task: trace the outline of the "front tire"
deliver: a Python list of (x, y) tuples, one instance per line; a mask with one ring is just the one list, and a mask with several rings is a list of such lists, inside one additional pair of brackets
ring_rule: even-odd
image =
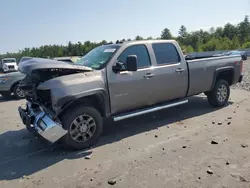
[(68, 133), (61, 139), (61, 143), (62, 143), (64, 148), (65, 147), (71, 149), (77, 149), (77, 150), (89, 148), (90, 147), (96, 143), (103, 130), (103, 119), (99, 111), (97, 110), (93, 107), (84, 107), (80, 106), (75, 108), (71, 108), (65, 111), (61, 118), (62, 124), (64, 128), (64, 129), (68, 130)]
[(228, 101), (230, 94), (230, 87), (227, 81), (223, 80), (218, 80), (215, 85), (212, 91), (208, 92), (207, 95), (208, 101), (211, 106), (216, 107), (220, 107), (225, 106), (225, 105)]
[(13, 91), (14, 97), (17, 99), (21, 99), (25, 98), (25, 94), (23, 90), (21, 90), (19, 86), (18, 85), (18, 84), (14, 86)]

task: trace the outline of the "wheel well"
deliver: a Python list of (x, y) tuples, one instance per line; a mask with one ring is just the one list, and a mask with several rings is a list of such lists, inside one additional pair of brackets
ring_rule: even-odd
[(216, 81), (223, 79), (223, 80), (227, 81), (229, 85), (232, 85), (233, 81), (233, 70), (227, 70), (225, 71), (219, 72), (216, 78)]
[(10, 91), (13, 92), (14, 87), (19, 84), (20, 81), (18, 81), (13, 84), (12, 85)]
[(66, 109), (67, 111), (70, 107), (71, 109), (77, 107), (75, 106), (84, 105), (92, 106), (94, 107), (101, 113), (102, 117), (105, 117), (105, 106), (104, 102), (101, 101), (104, 101), (103, 97), (100, 95), (90, 95), (92, 96), (88, 96), (80, 98), (68, 104), (64, 105), (62, 114)]

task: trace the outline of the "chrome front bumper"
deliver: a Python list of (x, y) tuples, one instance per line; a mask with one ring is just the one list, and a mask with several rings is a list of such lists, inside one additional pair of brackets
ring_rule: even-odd
[(41, 136), (52, 143), (56, 142), (58, 140), (66, 134), (67, 134), (67, 130), (63, 129), (61, 124), (53, 120), (52, 119), (50, 115), (45, 113), (42, 109), (41, 107), (37, 108), (32, 108), (32, 104), (31, 103), (27, 103), (26, 105), (26, 109), (19, 107), (18, 108), (19, 113), (22, 120), (27, 129), (30, 131), (40, 135)]

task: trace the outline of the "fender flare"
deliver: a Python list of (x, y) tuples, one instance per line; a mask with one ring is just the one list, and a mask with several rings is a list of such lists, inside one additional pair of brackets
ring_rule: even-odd
[(216, 69), (214, 73), (212, 84), (210, 90), (212, 90), (213, 89), (215, 84), (216, 84), (216, 82), (218, 75), (222, 72), (228, 71), (232, 71), (233, 73), (233, 78), (234, 76), (234, 67), (232, 66), (226, 66), (228, 67), (224, 67)]
[(20, 84), (18, 83), (22, 80), (18, 80), (13, 83), (12, 84), (10, 88), (10, 91), (13, 92), (14, 87), (18, 84)]

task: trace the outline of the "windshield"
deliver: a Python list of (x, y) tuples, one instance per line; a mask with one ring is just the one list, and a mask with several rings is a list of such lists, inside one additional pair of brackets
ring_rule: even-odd
[(14, 59), (6, 59), (1, 61), (3, 61), (3, 63), (15, 63), (17, 61)]
[(89, 67), (93, 69), (97, 70), (101, 69), (105, 67), (106, 63), (113, 55), (120, 46), (121, 45), (103, 45), (105, 46), (100, 46), (95, 48), (88, 53), (75, 63), (77, 64)]

